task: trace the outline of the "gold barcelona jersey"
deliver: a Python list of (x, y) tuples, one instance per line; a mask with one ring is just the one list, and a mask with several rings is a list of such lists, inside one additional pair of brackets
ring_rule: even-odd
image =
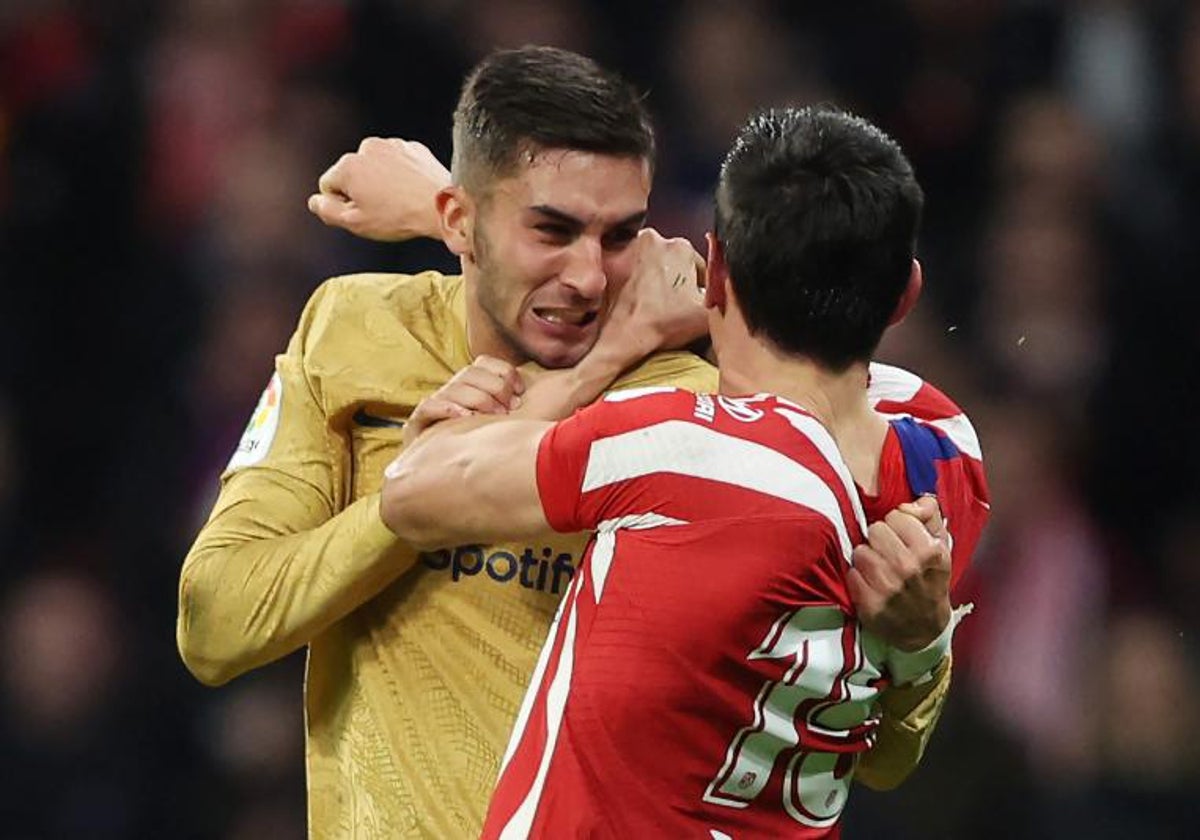
[[(429, 272), (416, 275), (367, 274), (333, 278), (314, 293), (224, 476), (215, 507), (185, 561), (180, 582), (178, 641), (188, 667), (203, 681), (215, 685), (308, 645), (305, 697), (309, 832), (316, 838), (475, 837), (479, 832), (507, 740), (552, 617), (580, 558), (585, 538), (552, 534), (528, 543), (453, 546), (421, 554), (400, 543), (379, 519), (379, 495), (384, 467), (400, 452), (402, 423), (418, 404), (471, 362), (465, 331), (465, 291), (462, 279)], [(899, 779), (915, 765), (941, 704), (949, 676), (943, 667), (937, 681), (908, 695), (881, 739), (878, 780)], [(616, 383), (615, 388), (668, 384), (705, 392), (716, 389), (716, 370), (694, 355), (680, 352), (655, 355)]]

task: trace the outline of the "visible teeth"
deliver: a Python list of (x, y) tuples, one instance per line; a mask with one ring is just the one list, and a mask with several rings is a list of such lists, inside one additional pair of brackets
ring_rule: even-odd
[(591, 320), (591, 313), (587, 312), (575, 312), (567, 310), (536, 310), (536, 314), (545, 321), (558, 324), (566, 324), (579, 326)]

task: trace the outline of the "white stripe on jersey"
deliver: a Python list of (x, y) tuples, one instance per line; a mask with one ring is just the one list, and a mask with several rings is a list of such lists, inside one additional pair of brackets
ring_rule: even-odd
[[(576, 576), (567, 594), (560, 603), (554, 623), (545, 641), (511, 735), (500, 769), (502, 776), (523, 738), (546, 671), (555, 651), (555, 631), (569, 602), (571, 607), (567, 614), (567, 626), (559, 656), (559, 667), (546, 695), (547, 738), (536, 777), (522, 802), (500, 834), (501, 839), (527, 837), (532, 828), (561, 725), (572, 674), (579, 592), (582, 588), (584, 575)], [(598, 523), (594, 546), (589, 560), (595, 600), (598, 604), (615, 554), (616, 531), (620, 529), (638, 530), (666, 526), (688, 524), (684, 521), (650, 512), (631, 514)]]
[(605, 402), (621, 402), (649, 395), (663, 393), (669, 393), (679, 390), (675, 387), (671, 386), (647, 386), (609, 392), (602, 397)]
[[(531, 831), (561, 728), (572, 676), (577, 619), (577, 608), (569, 610), (557, 671), (546, 692), (546, 714), (547, 736), (537, 773), (524, 799), (500, 832), (500, 840), (523, 840), (528, 837)], [(524, 724), (528, 721), (519, 721), (519, 728), (514, 729), (508, 753), (512, 754), (515, 744), (524, 733)], [(543, 674), (536, 673), (527, 692), (527, 698), (538, 694)], [(545, 643), (543, 654), (553, 647), (555, 634), (553, 628)], [(580, 586), (583, 576), (577, 575), (575, 585)]]
[(915, 374), (901, 368), (872, 361), (869, 366), (869, 378), (868, 399), (872, 406), (881, 401), (910, 402), (924, 384), (923, 380)]
[(849, 562), (852, 546), (837, 497), (823, 479), (803, 465), (766, 446), (681, 420), (669, 420), (657, 424), (594, 441), (591, 446), (588, 463), (581, 492), (586, 492), (618, 482), (656, 473), (673, 473), (737, 486), (808, 507), (825, 517), (835, 527), (845, 560)]
[(788, 420), (791, 425), (810, 439), (833, 468), (841, 480), (844, 488), (851, 502), (852, 508), (861, 531), (865, 534), (867, 529), (865, 514), (856, 484), (834, 440), (825, 427), (811, 415), (781, 407), (775, 411)]
[[(518, 713), (506, 750), (501, 763), (498, 778), (503, 775), (517, 748), (524, 733), (538, 693), (537, 689), (541, 684), (552, 654), (556, 628), (561, 620), (566, 604), (570, 599), (565, 594), (557, 607), (556, 614), (541, 650)], [(572, 586), (576, 585), (573, 580)]]
[(959, 414), (952, 417), (936, 420), (926, 421), (931, 425), (943, 431), (957, 447), (962, 452), (977, 460), (982, 460), (982, 452), (980, 442), (973, 426), (965, 414)]
[(594, 595), (595, 603), (599, 603), (615, 551), (615, 532), (620, 529), (641, 530), (665, 526), (688, 524), (684, 521), (650, 512), (639, 514), (631, 514), (600, 522), (597, 527), (596, 545), (591, 557), (591, 571), (593, 579)]
[[(872, 362), (870, 366), (870, 380), (868, 399), (872, 407), (883, 401), (910, 403), (925, 383), (920, 377), (906, 370), (893, 366)], [(982, 451), (977, 434), (968, 417), (961, 410), (958, 414), (938, 419), (931, 419), (927, 417), (915, 418), (920, 422), (936, 427), (945, 433), (960, 451), (976, 460), (982, 461)], [(880, 415), (887, 418), (914, 417), (908, 411)]]

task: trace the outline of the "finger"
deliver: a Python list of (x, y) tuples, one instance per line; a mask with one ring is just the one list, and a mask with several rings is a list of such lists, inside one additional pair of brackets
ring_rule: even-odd
[(525, 388), (524, 382), (520, 372), (511, 363), (486, 355), (481, 355), (474, 360), (473, 365), (480, 367), (493, 373), (505, 381), (511, 393), (520, 394), (524, 392)]
[(926, 525), (914, 516), (900, 509), (895, 509), (887, 514), (884, 521), (906, 547), (914, 551), (924, 549), (937, 539), (931, 534)]
[(332, 194), (345, 195), (345, 171), (352, 156), (351, 153), (345, 153), (332, 165), (324, 171), (318, 180), (318, 190), (323, 194)]
[(366, 152), (376, 146), (387, 146), (389, 141), (377, 136), (368, 136), (361, 141), (358, 147), (358, 153)]
[(885, 599), (898, 591), (902, 588), (901, 580), (893, 568), (885, 553), (870, 545), (862, 545), (855, 548), (852, 557), (853, 567), (858, 570), (868, 586)]
[(506, 409), (511, 405), (515, 397), (513, 388), (514, 378), (507, 375), (502, 375), (481, 366), (473, 365), (459, 373), (447, 387), (452, 387), (457, 383), (469, 386), (489, 395)]
[(913, 501), (900, 505), (899, 509), (913, 516), (926, 525), (935, 521), (941, 524), (942, 518), (939, 504), (936, 495), (926, 494)]
[(500, 374), (481, 366), (473, 366), (458, 373), (452, 382), (460, 382), (480, 390), (490, 395), (503, 404), (507, 405), (512, 396), (510, 381)]
[(513, 400), (502, 392), (498, 395), (492, 392), (491, 388), (483, 388), (462, 378), (447, 385), (437, 393), (439, 397), (455, 403), (476, 412), (491, 414), (503, 414), (511, 410), (509, 406)]
[(342, 196), (333, 194), (312, 194), (308, 200), (308, 209), (328, 226), (347, 228), (350, 223), (349, 213), (353, 205)]
[[(873, 549), (891, 560), (909, 549), (894, 528), (891, 520), (885, 518), (885, 520), (872, 523), (867, 529), (867, 541)], [(915, 524), (915, 520), (909, 517), (909, 521)], [(891, 516), (897, 512), (893, 511), (888, 515)], [(905, 516), (903, 513), (898, 516)]]
[(440, 422), (458, 417), (469, 416), (472, 412), (468, 409), (452, 402), (435, 396), (431, 396), (419, 404), (404, 426), (402, 437), (405, 446), (409, 446), (426, 429)]
[(944, 540), (931, 534), (926, 530), (926, 526), (907, 513), (896, 510), (889, 513), (884, 519), (905, 548), (901, 556), (913, 565), (906, 571), (910, 577), (924, 570), (933, 569), (949, 570), (950, 563), (948, 547)]
[(430, 397), (421, 403), (410, 418), (409, 423), (416, 422), (418, 426), (424, 428), (441, 421), (461, 417), (469, 416), (473, 413), (470, 408), (451, 401), (437, 397)]
[(886, 599), (871, 586), (857, 567), (852, 567), (846, 574), (847, 589), (859, 620), (865, 624), (871, 622), (884, 608)]
[(469, 409), (437, 396), (432, 396), (420, 402), (405, 424), (406, 433), (422, 430), (426, 427), (442, 420), (465, 415), (470, 413)]
[(394, 142), (412, 156), (436, 160), (436, 157), (428, 147), (419, 141), (412, 140), (396, 139)]

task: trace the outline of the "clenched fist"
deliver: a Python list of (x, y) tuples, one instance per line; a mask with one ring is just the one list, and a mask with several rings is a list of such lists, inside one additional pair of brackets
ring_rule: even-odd
[(319, 191), (308, 198), (308, 209), (327, 225), (342, 228), (358, 236), (378, 241), (401, 241), (421, 237), (440, 238), (440, 225), (436, 204), (436, 194), (451, 183), (450, 173), (422, 143), (395, 138), (368, 137), (361, 142), (357, 151), (343, 155), (322, 174), (318, 182)]

